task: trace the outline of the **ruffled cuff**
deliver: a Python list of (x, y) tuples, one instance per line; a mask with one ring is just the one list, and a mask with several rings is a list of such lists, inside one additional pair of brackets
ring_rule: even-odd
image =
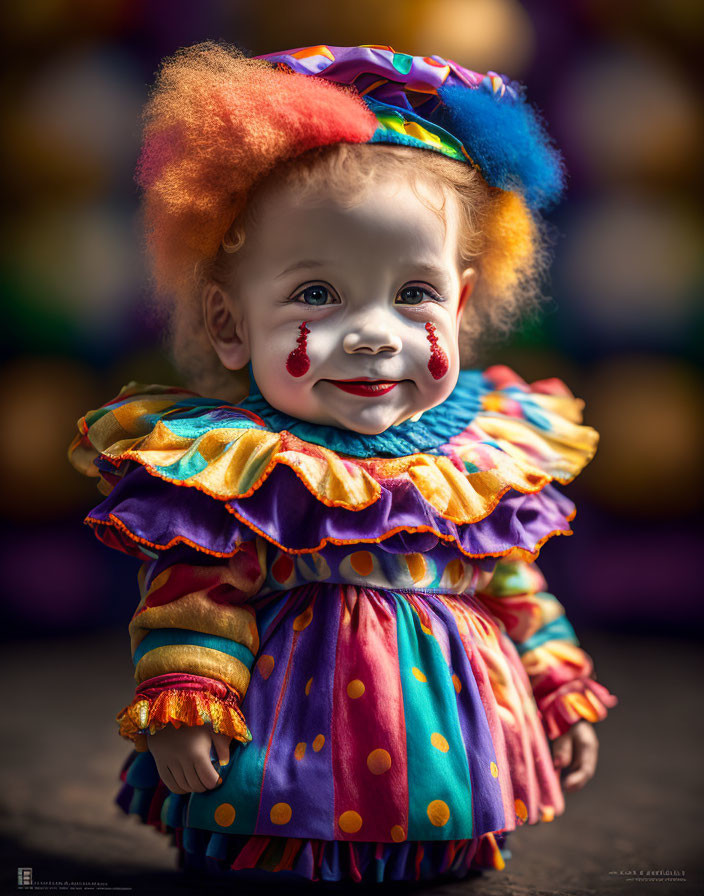
[(177, 728), (184, 724), (191, 727), (210, 724), (215, 732), (224, 734), (246, 744), (252, 737), (240, 708), (241, 696), (235, 689), (217, 680), (183, 673), (170, 673), (146, 680), (137, 687), (134, 698), (116, 717), (120, 735), (132, 741), (138, 753), (148, 750), (146, 732), (153, 734), (170, 723)]
[(552, 693), (536, 701), (538, 706), (548, 738), (553, 740), (566, 732), (574, 724), (583, 718), (592, 723), (605, 719), (608, 710), (618, 703), (618, 698), (612, 694), (602, 685), (590, 678), (575, 680), (567, 683)]

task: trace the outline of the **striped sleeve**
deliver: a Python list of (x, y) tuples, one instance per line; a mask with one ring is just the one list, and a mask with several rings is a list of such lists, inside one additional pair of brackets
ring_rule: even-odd
[(128, 625), (137, 686), (133, 700), (116, 717), (120, 734), (133, 742), (139, 752), (147, 749), (146, 732), (153, 733), (168, 724), (193, 726), (211, 724), (213, 729), (245, 743), (251, 739), (240, 706), (249, 684), (251, 669), (260, 644), (254, 609), (247, 601), (259, 591), (264, 577), (263, 547), (253, 540), (243, 544), (233, 557), (195, 564), (191, 555), (185, 563), (183, 554), (170, 557), (168, 552), (144, 564), (140, 570), (140, 602)]
[(565, 615), (564, 607), (547, 589), (547, 583), (535, 563), (509, 557), (498, 561), (492, 578), (487, 585), (477, 592), (477, 596), (503, 624), (507, 634), (514, 643), (529, 677), (546, 732), (550, 739), (558, 738), (580, 719), (596, 722), (606, 717), (608, 708), (615, 706), (618, 699), (594, 678), (592, 659), (582, 648), (572, 626)]

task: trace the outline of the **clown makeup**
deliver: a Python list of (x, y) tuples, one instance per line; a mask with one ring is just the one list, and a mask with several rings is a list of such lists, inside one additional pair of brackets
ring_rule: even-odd
[(298, 377), (305, 375), (310, 367), (310, 360), (307, 354), (307, 336), (310, 331), (306, 322), (302, 322), (298, 328), (300, 334), (297, 339), (297, 347), (289, 355), (286, 362), (286, 369), (291, 376)]
[(434, 379), (438, 380), (445, 376), (448, 372), (449, 364), (447, 356), (443, 350), (439, 346), (434, 323), (428, 322), (426, 325), (427, 337), (431, 347), (431, 354), (428, 363), (428, 368)]
[[(457, 261), (457, 210), (453, 199), (447, 198), (443, 219), (417, 196), (408, 182), (400, 179), (375, 184), (350, 205), (320, 186), (301, 194), (294, 183), (271, 183), (256, 197), (256, 208), (243, 246), (237, 253), (231, 293), (219, 296), (230, 324), (227, 328), (217, 325), (217, 288), (206, 296), (206, 319), (213, 344), (225, 366), (236, 370), (251, 360), (257, 385), (271, 406), (300, 419), (366, 433), (378, 433), (442, 402), (455, 386), (459, 370), (458, 329), (464, 303), (471, 293), (475, 277), (473, 269), (460, 270)], [(437, 208), (441, 201), (440, 188), (419, 184)]]

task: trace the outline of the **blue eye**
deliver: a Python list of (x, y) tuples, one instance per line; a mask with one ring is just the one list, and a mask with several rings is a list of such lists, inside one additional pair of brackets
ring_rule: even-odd
[(439, 297), (433, 292), (420, 286), (408, 286), (399, 291), (395, 304), (417, 305), (426, 300), (426, 297), (432, 300), (439, 300)]
[(298, 293), (295, 299), (312, 306), (321, 306), (334, 303), (334, 298), (332, 297), (328, 288), (321, 285), (311, 285)]

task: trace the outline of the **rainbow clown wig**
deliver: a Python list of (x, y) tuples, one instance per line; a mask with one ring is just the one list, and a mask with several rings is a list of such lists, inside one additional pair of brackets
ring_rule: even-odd
[(563, 164), (519, 86), (500, 74), (479, 74), (438, 56), (409, 56), (386, 46), (316, 46), (251, 57), (231, 46), (210, 41), (185, 48), (163, 61), (144, 113), (144, 142), (135, 177), (143, 192), (143, 217), (156, 294), (170, 311), (174, 356), (197, 388), (226, 398), (225, 375), (199, 322), (201, 288), (209, 279), (226, 284), (231, 255), (244, 241), (248, 204), (262, 183), (272, 178), (298, 178), (302, 184), (320, 179), (353, 197), (363, 181), (394, 170), (409, 178), (434, 177), (458, 197), (461, 214), (460, 261), (475, 266), (480, 274), (472, 302), (476, 315), (465, 315), (467, 333), (503, 328), (534, 300), (544, 260), (542, 228), (538, 213), (557, 201), (563, 188)]

